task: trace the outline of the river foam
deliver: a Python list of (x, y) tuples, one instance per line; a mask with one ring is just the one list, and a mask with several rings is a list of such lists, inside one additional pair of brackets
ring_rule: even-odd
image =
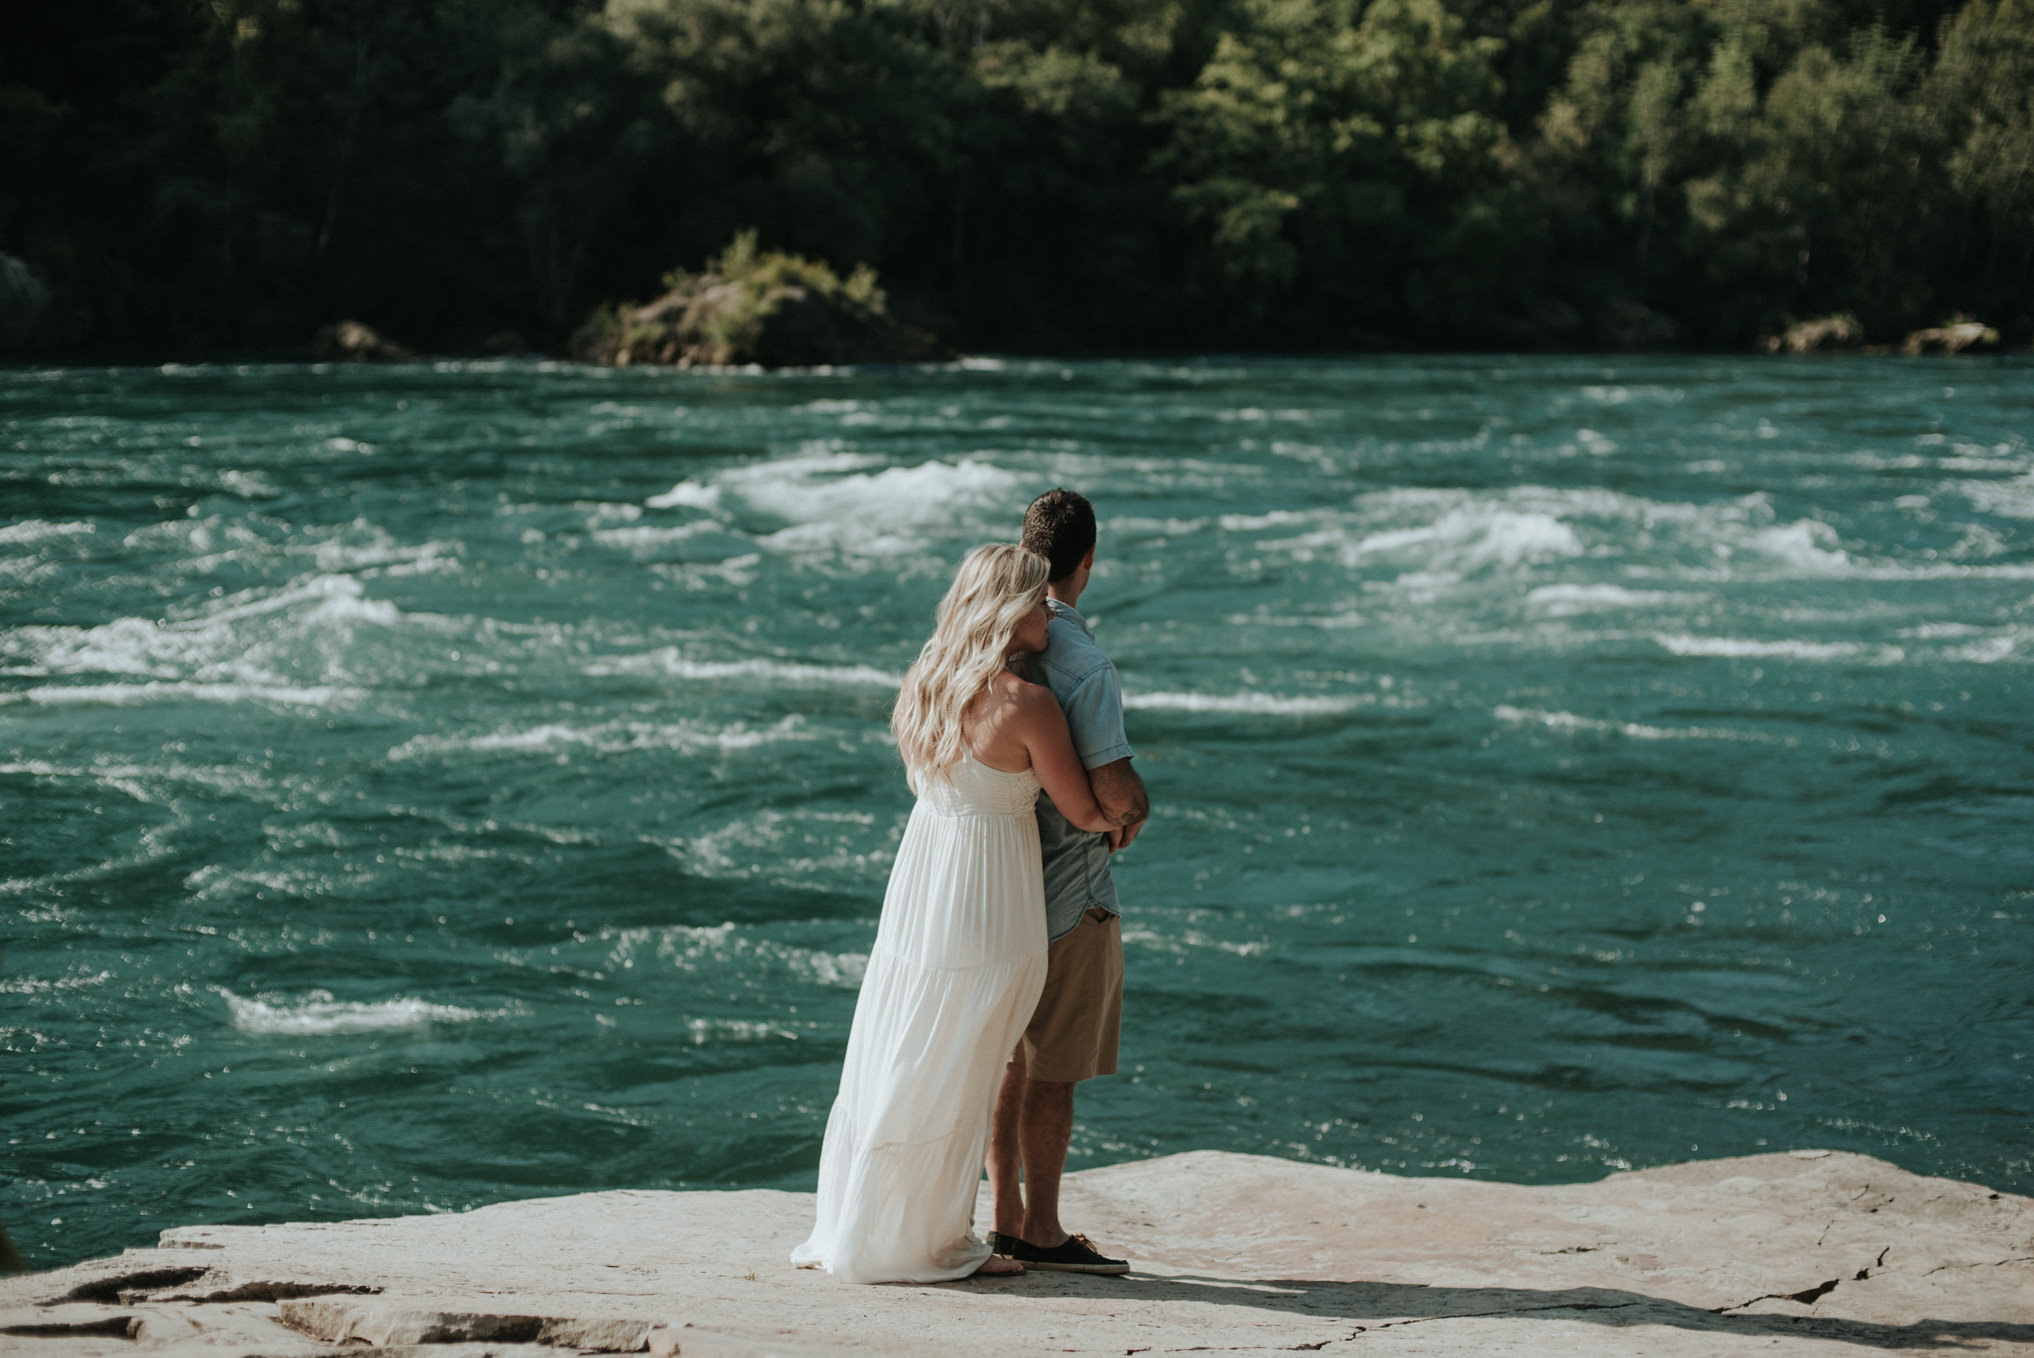
[(417, 1027), (437, 1023), (466, 1023), (508, 1016), (507, 1010), (486, 1011), (407, 998), (364, 1002), (338, 1001), (327, 991), (315, 990), (290, 1000), (276, 995), (267, 999), (243, 997), (223, 988), (217, 988), (235, 1028), (250, 1034), (298, 1036), (335, 1036)]
[(831, 665), (763, 658), (729, 660), (689, 658), (673, 645), (642, 654), (589, 662), (581, 668), (588, 677), (657, 675), (699, 681), (754, 681), (791, 686), (834, 685), (895, 688), (902, 683), (902, 675), (860, 664)]
[(1348, 712), (1375, 702), (1376, 698), (1369, 695), (1286, 695), (1256, 691), (1246, 691), (1228, 694), (1161, 692), (1128, 692), (1124, 698), (1125, 709), (1135, 711), (1156, 710), (1255, 716), (1312, 716)]
[(816, 738), (801, 715), (793, 714), (760, 729), (739, 721), (723, 726), (692, 722), (672, 723), (621, 721), (585, 726), (554, 722), (528, 727), (508, 727), (472, 735), (417, 735), (389, 750), (387, 757), (396, 763), (422, 758), (477, 754), (550, 755), (562, 750), (581, 749), (591, 753), (613, 754), (631, 751), (717, 752), (727, 753), (790, 741), (804, 741)]
[(328, 685), (305, 687), (291, 683), (293, 673), (309, 665), (320, 678), (346, 678), (346, 658), (361, 628), (396, 627), (403, 617), (394, 604), (368, 598), (361, 582), (349, 575), (319, 574), (276, 588), (249, 589), (214, 601), (190, 617), (121, 617), (94, 626), (23, 626), (0, 635), (0, 674), (23, 676), (141, 676), (169, 683), (96, 686), (97, 699), (87, 699), (84, 690), (42, 690), (38, 701), (141, 700), (180, 687), (190, 696), (230, 700), (236, 693), (285, 701), (311, 693), (307, 701), (325, 703), (344, 689)]
[(745, 518), (759, 522), (758, 540), (773, 552), (796, 555), (826, 551), (887, 558), (918, 550), (956, 523), (985, 517), (1021, 493), (1015, 475), (979, 457), (929, 461), (907, 466), (885, 465), (886, 458), (819, 447), (792, 457), (730, 467), (700, 481), (686, 480), (644, 502), (652, 510), (691, 509), (738, 521)]

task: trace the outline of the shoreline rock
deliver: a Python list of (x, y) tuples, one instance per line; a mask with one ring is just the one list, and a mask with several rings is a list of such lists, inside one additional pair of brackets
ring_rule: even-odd
[(400, 361), (417, 357), (411, 349), (388, 338), (364, 323), (348, 319), (322, 327), (314, 336), (310, 347), (314, 358), (323, 361), (365, 362), (370, 361)]
[(1915, 356), (1930, 353), (1953, 355), (1969, 352), (1981, 352), (1996, 349), (2000, 342), (1999, 333), (1991, 327), (1967, 317), (1959, 317), (1948, 325), (1914, 331), (1907, 336), (1900, 349), (1902, 355)]
[(599, 314), (573, 335), (568, 349), (574, 359), (614, 366), (737, 367), (755, 365), (767, 368), (928, 361), (952, 356), (932, 337), (838, 295), (794, 283), (778, 283), (759, 289), (709, 273), (687, 278), (657, 300), (642, 306), (626, 305)]
[(0, 253), (0, 353), (26, 348), (36, 336), (53, 304), (53, 293), (48, 284), (24, 261), (6, 253)]
[(1865, 343), (1865, 331), (1855, 315), (1846, 312), (1789, 324), (1782, 333), (1761, 338), (1758, 347), (1767, 354), (1787, 353), (1796, 354), (1857, 349)]
[(1079, 1172), (1065, 1181), (1064, 1216), (1134, 1262), (1127, 1279), (1046, 1273), (939, 1285), (848, 1286), (785, 1260), (810, 1225), (811, 1195), (767, 1190), (686, 1193), (625, 1190), (499, 1204), (453, 1215), (255, 1227), (195, 1226), (163, 1231), (160, 1246), (0, 1283), (0, 1342), (27, 1358), (96, 1358), (148, 1349), (211, 1358), (379, 1353), (455, 1358), (556, 1358), (568, 1351), (703, 1355), (1037, 1353), (1115, 1354), (1197, 1347), (1261, 1355), (1361, 1344), (1395, 1354), (1655, 1355), (1661, 1358), (1743, 1352), (1821, 1358), (1902, 1347), (2034, 1352), (2034, 1199), (1910, 1173), (1862, 1155), (1805, 1150), (1624, 1172), (1592, 1183), (1536, 1186), (1377, 1174), (1228, 1153), (1198, 1152)]
[(1626, 352), (1670, 349), (1679, 343), (1683, 336), (1682, 326), (1675, 319), (1630, 299), (1613, 297), (1604, 302), (1598, 312), (1595, 332), (1597, 340), (1610, 349)]
[(843, 281), (824, 263), (789, 254), (760, 251), (753, 231), (742, 233), (702, 274), (675, 271), (665, 278), (666, 293), (646, 305), (629, 303), (598, 309), (571, 338), (568, 349), (574, 359), (616, 366), (722, 367), (756, 365), (767, 368), (924, 361), (953, 357), (934, 336), (893, 316), (872, 269), (859, 268)]

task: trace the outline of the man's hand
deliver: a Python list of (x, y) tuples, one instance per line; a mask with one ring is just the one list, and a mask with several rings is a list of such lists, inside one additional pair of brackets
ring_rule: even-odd
[(1117, 828), (1108, 832), (1112, 853), (1127, 848), (1137, 835), (1150, 813), (1148, 797), (1140, 776), (1133, 769), (1129, 757), (1089, 770), (1090, 785), (1103, 816)]

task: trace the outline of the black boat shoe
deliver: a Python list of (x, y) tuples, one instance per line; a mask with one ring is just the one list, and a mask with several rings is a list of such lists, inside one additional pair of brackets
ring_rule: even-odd
[(1037, 1246), (1010, 1234), (994, 1233), (991, 1248), (1034, 1269), (1114, 1276), (1126, 1274), (1131, 1270), (1127, 1260), (1106, 1258), (1097, 1251), (1085, 1235), (1075, 1233), (1060, 1245), (1049, 1247)]

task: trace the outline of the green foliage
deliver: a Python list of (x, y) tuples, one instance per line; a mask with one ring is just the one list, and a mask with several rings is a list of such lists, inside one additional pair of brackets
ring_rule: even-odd
[[(1795, 317), (1852, 311), (1875, 339), (1963, 311), (2034, 333), (2034, 0), (212, 0), (193, 6), (110, 0), (104, 6), (29, 6), (0, 52), (0, 250), (26, 259), (55, 284), (77, 333), (102, 344), (300, 343), (318, 324), (355, 314), (416, 345), (462, 344), (507, 328), (555, 342), (600, 298), (637, 295), (675, 258), (770, 289), (796, 284), (878, 312), (895, 304), (971, 344), (1344, 345), (1376, 335), (1433, 344), (1547, 338), (1534, 316), (1581, 315), (1559, 337), (1581, 342), (1598, 316), (1666, 312), (1694, 339), (1737, 344)], [(755, 318), (723, 317), (731, 341)], [(826, 262), (868, 261), (844, 279)]]
[(1369, 5), (1292, 0), (1246, 0), (1234, 28), (1223, 34), (1192, 88), (1168, 94), (1160, 107), (1173, 135), (1155, 162), (1190, 220), (1205, 226), (1211, 259), (1231, 291), (1260, 316), (1304, 280), (1321, 300), (1367, 325), (1401, 322), (1409, 299), (1458, 277), (1477, 241), (1483, 209), (1508, 153), (1508, 131), (1489, 111), (1500, 85), (1493, 65), (1501, 40), (1466, 35), (1463, 23), (1435, 0), (1374, 0)]
[[(753, 349), (766, 321), (796, 289), (838, 305), (848, 305), (880, 316), (887, 307), (873, 268), (859, 264), (845, 284), (828, 264), (791, 253), (760, 250), (756, 230), (741, 231), (708, 268), (711, 280), (734, 290), (730, 302), (706, 315), (701, 325), (711, 348), (730, 355)], [(681, 272), (666, 277), (675, 290), (693, 281)]]
[(670, 149), (670, 137), (644, 79), (627, 64), (628, 51), (591, 12), (553, 12), (545, 5), (484, 0), (449, 0), (440, 11), (461, 35), (488, 30), (499, 55), (490, 88), (456, 94), (446, 112), (451, 126), (512, 178), (520, 192), (517, 216), (538, 313), (550, 327), (572, 320), (581, 300), (581, 283), (599, 238), (628, 200), (634, 182)]
[(1927, 301), (1916, 262), (1905, 258), (1904, 220), (1927, 208), (1922, 168), (1925, 129), (1910, 96), (1921, 69), (1914, 44), (1873, 29), (1856, 34), (1841, 57), (1816, 44), (1802, 48), (1773, 82), (1756, 110), (1741, 118), (1732, 155), (1686, 186), (1695, 251), (1710, 259), (1716, 284), (1743, 293), (1743, 307), (1763, 307), (1772, 317), (1831, 307), (1856, 311), (1869, 319), (1912, 314)]
[(1944, 25), (1940, 55), (1930, 75), (1924, 106), (1942, 142), (1954, 148), (1946, 163), (1951, 199), (1978, 220), (1983, 286), (2026, 296), (2034, 261), (2034, 4), (2027, 0), (1975, 0)]
[(860, 263), (844, 281), (827, 263), (788, 252), (762, 250), (756, 229), (741, 231), (700, 273), (679, 269), (664, 274), (665, 295), (649, 305), (600, 306), (573, 338), (574, 352), (606, 363), (693, 363), (877, 361), (917, 355), (927, 338), (893, 322), (875, 269)]
[(703, 276), (680, 269), (665, 273), (663, 280), (666, 291), (684, 291), (706, 282), (732, 285), (759, 302), (788, 288), (800, 289), (828, 299), (842, 301), (876, 314), (884, 313), (888, 304), (874, 268), (866, 263), (857, 264), (845, 281), (827, 263), (792, 253), (761, 250), (758, 231), (752, 228), (738, 232), (724, 250), (709, 262)]

